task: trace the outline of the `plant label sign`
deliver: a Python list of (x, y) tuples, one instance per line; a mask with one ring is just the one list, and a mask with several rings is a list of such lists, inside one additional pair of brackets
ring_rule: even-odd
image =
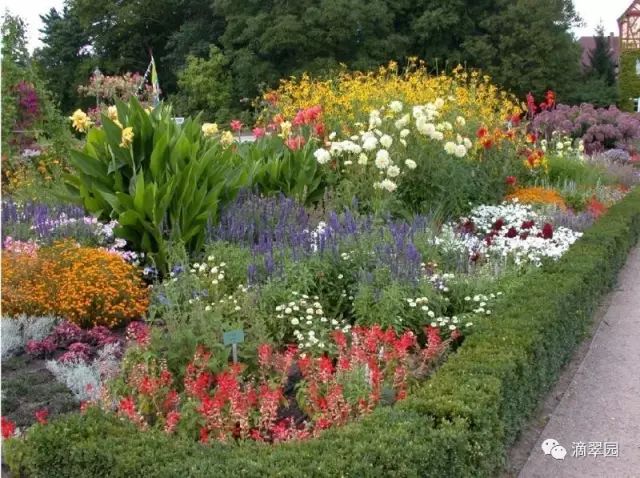
[(244, 342), (244, 332), (241, 328), (223, 333), (223, 342), (225, 346), (231, 344), (232, 348), (232, 354), (233, 362), (236, 363), (238, 362), (237, 344)]
[(244, 332), (241, 328), (236, 330), (232, 330), (227, 332), (224, 332), (223, 337), (223, 341), (224, 345), (232, 345), (244, 342)]

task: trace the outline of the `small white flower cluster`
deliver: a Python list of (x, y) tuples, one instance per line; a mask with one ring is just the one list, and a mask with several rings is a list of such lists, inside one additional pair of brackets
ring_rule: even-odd
[(225, 277), (225, 271), (226, 263), (224, 262), (216, 263), (213, 255), (208, 256), (207, 260), (201, 263), (193, 263), (189, 271), (193, 274), (197, 274), (202, 279), (210, 280), (212, 285), (217, 286)]
[(479, 294), (472, 296), (467, 296), (464, 298), (465, 304), (469, 304), (465, 308), (469, 309), (452, 316), (440, 316), (430, 323), (431, 326), (440, 328), (451, 332), (461, 327), (471, 327), (475, 318), (490, 316), (493, 312), (489, 308), (490, 303), (502, 295), (502, 292), (498, 292), (487, 295), (483, 294)]
[(427, 297), (421, 297), (417, 298), (407, 298), (405, 299), (409, 308), (419, 310), (425, 315), (431, 319), (435, 318), (435, 312), (427, 305), (429, 301)]
[(294, 300), (277, 306), (276, 309), (278, 319), (286, 319), (295, 329), (293, 334), (300, 348), (305, 350), (321, 352), (326, 351), (330, 345), (330, 334), (332, 330), (340, 330), (347, 333), (352, 327), (343, 320), (331, 319), (327, 317), (321, 304), (318, 296), (310, 297), (305, 294), (300, 295), (296, 292), (292, 292)]
[(540, 149), (544, 152), (551, 150), (557, 157), (565, 157), (584, 160), (584, 153), (585, 149), (583, 140), (580, 140), (576, 143), (570, 136), (562, 135), (555, 131), (552, 136), (550, 144), (545, 138), (540, 141)]
[[(217, 303), (213, 302), (205, 306), (205, 311), (208, 312), (213, 310), (219, 304), (223, 306), (229, 306), (225, 308), (230, 308), (230, 310), (225, 310), (225, 312), (238, 312), (242, 310), (242, 308), (238, 299), (235, 294), (230, 294), (219, 299)], [(241, 284), (238, 287), (240, 293), (245, 295), (248, 291), (248, 287)]]

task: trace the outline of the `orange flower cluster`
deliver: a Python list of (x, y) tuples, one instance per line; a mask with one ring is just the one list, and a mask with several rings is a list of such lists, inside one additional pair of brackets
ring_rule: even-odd
[(477, 130), (476, 135), (478, 139), (480, 144), (486, 149), (490, 149), (494, 146), (499, 146), (501, 142), (506, 141), (514, 141), (515, 137), (515, 130), (502, 130), (498, 128), (494, 129), (492, 134), (487, 127), (483, 126)]
[(564, 200), (560, 194), (555, 190), (541, 187), (528, 187), (518, 189), (513, 193), (508, 195), (505, 199), (509, 200), (516, 199), (520, 202), (530, 204), (546, 204), (555, 205), (564, 210), (567, 208)]
[(62, 317), (83, 327), (100, 325), (115, 327), (142, 316), (146, 311), (149, 301), (148, 291), (136, 268), (117, 255), (102, 249), (82, 247), (66, 242), (40, 249), (35, 256), (10, 252), (2, 255), (2, 310), (9, 315), (21, 314), (38, 315), (50, 314)]

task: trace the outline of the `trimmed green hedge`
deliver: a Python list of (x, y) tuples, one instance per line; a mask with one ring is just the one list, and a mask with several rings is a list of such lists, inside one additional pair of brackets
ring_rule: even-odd
[(617, 274), (640, 233), (640, 187), (606, 213), (561, 260), (523, 277), (494, 312), (494, 319), (478, 329), (429, 381), (393, 408), (382, 408), (356, 423), (324, 433), (319, 439), (271, 446), (251, 442), (235, 446), (218, 445), (207, 447), (171, 438), (159, 433), (140, 433), (131, 425), (93, 410), (85, 416), (75, 415), (29, 430), (25, 441), (11, 440), (5, 443), (5, 455), (15, 471), (23, 471), (27, 477), (209, 477), (306, 476), (381, 477), (494, 477), (504, 464), (506, 451), (581, 339), (603, 294), (614, 284)]

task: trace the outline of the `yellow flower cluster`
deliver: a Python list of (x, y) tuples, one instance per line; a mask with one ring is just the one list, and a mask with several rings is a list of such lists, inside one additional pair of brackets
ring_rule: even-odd
[(83, 111), (81, 109), (77, 109), (69, 118), (72, 122), (73, 127), (79, 132), (87, 132), (90, 127), (93, 123), (87, 114)]
[(133, 128), (131, 127), (127, 127), (122, 130), (121, 137), (121, 142), (119, 146), (123, 148), (127, 148), (132, 144), (134, 136)]
[(299, 110), (316, 105), (322, 105), (325, 120), (335, 123), (361, 121), (371, 110), (380, 108), (391, 99), (398, 99), (406, 104), (417, 105), (432, 102), (439, 98), (446, 98), (449, 108), (455, 108), (464, 118), (477, 118), (485, 125), (491, 128), (503, 125), (506, 119), (521, 112), (517, 99), (496, 87), (488, 76), (483, 76), (477, 71), (467, 72), (460, 66), (450, 74), (433, 75), (429, 73), (425, 62), (412, 58), (404, 70), (400, 71), (395, 61), (372, 72), (350, 72), (345, 69), (333, 78), (319, 79), (303, 74), (301, 78), (292, 77), (288, 80), (282, 80), (278, 89), (265, 94), (263, 99), (275, 107), (285, 117), (293, 117)]
[(219, 131), (218, 125), (215, 123), (204, 123), (202, 126), (202, 132), (205, 137), (211, 137), (217, 134)]

